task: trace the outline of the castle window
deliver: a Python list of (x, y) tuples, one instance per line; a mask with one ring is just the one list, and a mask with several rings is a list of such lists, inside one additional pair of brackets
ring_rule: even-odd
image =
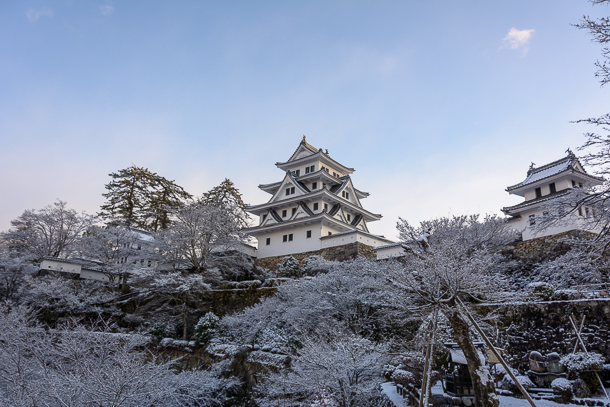
[(266, 238), (266, 245), (269, 246), (270, 244), (270, 238)]
[(585, 207), (585, 217), (589, 217), (589, 208), (587, 207)]
[(571, 180), (572, 186), (573, 188), (576, 187), (576, 182), (573, 180)]
[(342, 197), (344, 197), (344, 198), (349, 200), (349, 193), (345, 191), (342, 191)]
[(319, 205), (317, 202), (313, 204), (313, 210), (316, 211), (318, 210)]
[(326, 203), (324, 203), (324, 210), (327, 211), (328, 211), (328, 204)]
[(295, 172), (295, 176), (298, 176), (296, 177), (300, 176), (300, 170), (296, 170)]
[(530, 215), (529, 218), (529, 225), (532, 226), (536, 224), (536, 222), (535, 215)]
[(337, 175), (334, 171), (333, 173), (333, 176), (336, 177), (337, 177)]
[(282, 212), (282, 216), (284, 219), (287, 215), (287, 210), (283, 210)]
[(291, 188), (286, 188), (286, 195), (290, 195), (295, 193), (295, 187), (289, 187)]
[(264, 222), (266, 220), (267, 216), (267, 214), (263, 214), (262, 217), (262, 222)]
[(328, 236), (331, 236), (332, 234), (333, 233), (329, 231), (328, 234)]
[(579, 188), (583, 188), (583, 184), (581, 183), (579, 183)]
[(347, 220), (348, 222), (351, 221), (351, 215), (349, 214), (347, 214)]
[(293, 234), (289, 234), (288, 236), (288, 240), (291, 241), (293, 241)]
[(313, 231), (309, 230), (306, 232), (306, 237), (309, 238), (311, 238), (312, 234), (311, 232)]
[(283, 242), (287, 242), (288, 235), (283, 235)]
[(583, 216), (582, 209), (582, 207), (579, 207), (578, 210), (578, 214), (579, 216)]
[(535, 189), (536, 197), (536, 198), (540, 198), (542, 196), (541, 192), (541, 188), (540, 187)]
[(308, 167), (306, 167), (305, 172), (307, 175), (310, 171), (310, 168)]
[(556, 193), (556, 188), (555, 183), (551, 183), (550, 185), (549, 183), (550, 193)]
[(313, 182), (312, 185), (312, 190), (318, 189), (317, 188), (317, 182)]
[(294, 216), (297, 210), (297, 208), (292, 208), (292, 216)]
[(315, 172), (315, 165), (311, 165), (309, 168), (310, 168), (310, 172)]

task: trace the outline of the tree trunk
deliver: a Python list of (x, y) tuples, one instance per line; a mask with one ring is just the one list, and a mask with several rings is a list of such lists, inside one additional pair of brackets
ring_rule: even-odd
[(187, 328), (186, 307), (186, 298), (183, 303), (182, 312), (183, 332), (183, 338), (181, 339), (186, 340), (187, 338)]
[(481, 362), (475, 347), (469, 335), (469, 326), (457, 309), (452, 309), (443, 311), (449, 320), (453, 330), (456, 341), (464, 353), (468, 366), (469, 373), (472, 381), (474, 394), (474, 405), (477, 407), (499, 407), (499, 400), (495, 393), (494, 383), (490, 373), (487, 369)]

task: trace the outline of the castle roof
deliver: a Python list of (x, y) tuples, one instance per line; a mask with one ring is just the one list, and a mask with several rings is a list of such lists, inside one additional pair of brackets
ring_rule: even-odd
[(520, 183), (507, 187), (506, 191), (511, 192), (533, 184), (539, 181), (545, 180), (563, 173), (572, 173), (592, 182), (604, 180), (602, 178), (593, 176), (587, 173), (586, 171), (572, 151), (568, 150), (568, 156), (537, 168), (535, 168), (533, 163), (528, 171), (526, 179)]

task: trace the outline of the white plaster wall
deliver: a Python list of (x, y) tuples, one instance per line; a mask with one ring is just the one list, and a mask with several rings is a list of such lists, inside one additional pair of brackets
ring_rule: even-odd
[(389, 247), (381, 249), (376, 250), (377, 255), (377, 259), (382, 259), (387, 258), (398, 257), (404, 255), (405, 252), (403, 247), (401, 246), (391, 246), (393, 247)]
[(77, 274), (81, 273), (81, 264), (68, 263), (45, 259), (41, 262), (40, 269), (64, 272), (76, 273)]
[[(279, 256), (316, 250), (320, 250), (321, 224), (317, 223), (279, 231), (262, 234), (257, 236), (258, 244), (258, 257), (261, 258), (273, 256)], [(283, 235), (287, 235), (293, 233), (293, 241), (283, 242)], [(306, 238), (306, 231), (311, 230), (312, 234), (311, 238)], [(270, 245), (266, 246), (266, 237), (271, 239)]]
[(81, 279), (86, 279), (93, 280), (109, 282), (109, 277), (105, 274), (101, 272), (84, 269), (83, 268), (80, 275)]
[(329, 236), (323, 235), (322, 244), (322, 249), (330, 247), (339, 246), (354, 243), (357, 241), (366, 245), (373, 247), (384, 245), (390, 243), (386, 240), (383, 240), (371, 237), (367, 235), (362, 234), (357, 231), (352, 232), (352, 233), (335, 236)]
[(548, 236), (573, 230), (584, 229), (584, 218), (577, 215), (572, 215), (569, 224), (547, 228), (543, 231), (536, 234), (533, 233), (532, 228), (529, 224), (529, 216), (533, 214), (537, 216), (541, 216), (543, 212), (542, 208), (537, 210), (522, 212), (520, 220), (511, 224), (514, 228), (522, 233), (523, 240), (525, 241), (540, 237)]

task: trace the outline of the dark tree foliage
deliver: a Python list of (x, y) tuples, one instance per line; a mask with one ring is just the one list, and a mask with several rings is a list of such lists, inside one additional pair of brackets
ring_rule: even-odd
[(225, 178), (225, 180), (219, 185), (204, 193), (200, 200), (200, 202), (208, 206), (223, 207), (230, 210), (234, 216), (236, 221), (243, 227), (247, 226), (247, 220), (249, 216), (246, 211), (246, 204), (242, 201), (242, 196), (231, 180)]
[(108, 200), (101, 207), (99, 215), (110, 223), (124, 225), (150, 231), (155, 231), (168, 228), (170, 220), (170, 214), (182, 207), (185, 200), (190, 199), (191, 195), (173, 181), (167, 179), (144, 168), (133, 166), (110, 174), (113, 180), (104, 187), (109, 191), (102, 195)]

